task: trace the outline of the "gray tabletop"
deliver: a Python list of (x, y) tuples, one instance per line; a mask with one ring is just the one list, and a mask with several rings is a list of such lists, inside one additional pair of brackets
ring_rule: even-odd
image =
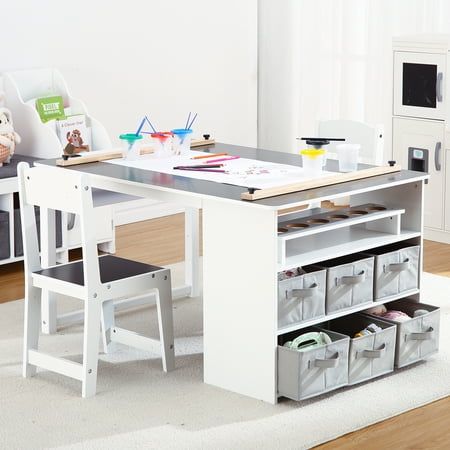
[[(241, 194), (247, 191), (246, 187), (188, 178), (180, 175), (175, 176), (147, 170), (102, 162), (92, 163), (67, 167), (63, 170), (73, 170), (109, 178), (183, 191), (232, 200), (241, 201)], [(253, 204), (280, 208), (309, 201), (313, 199), (328, 197), (332, 198), (344, 192), (349, 193), (363, 189), (369, 189), (389, 184), (413, 181), (427, 176), (423, 173), (404, 170), (399, 172), (338, 184), (254, 201)], [(200, 151), (213, 153), (226, 152), (231, 155), (238, 155), (246, 158), (277, 163), (301, 166), (301, 156), (295, 154), (220, 143), (210, 145), (198, 148)], [(326, 171), (338, 172), (337, 160), (327, 160)], [(56, 159), (38, 161), (41, 164), (52, 166), (56, 166)], [(361, 164), (358, 168), (363, 169), (371, 166)]]
[(0, 179), (12, 178), (17, 176), (17, 165), (21, 162), (28, 162), (31, 166), (38, 159), (29, 156), (25, 156), (17, 154), (14, 154), (9, 164), (4, 164), (0, 169)]

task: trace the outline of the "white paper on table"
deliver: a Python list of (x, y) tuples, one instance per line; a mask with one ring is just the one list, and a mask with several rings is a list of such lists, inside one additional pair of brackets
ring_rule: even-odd
[(172, 169), (176, 166), (206, 165), (209, 160), (226, 158), (228, 156), (222, 156), (200, 159), (190, 159), (194, 156), (206, 155), (210, 153), (195, 151), (186, 156), (174, 156), (167, 158), (159, 158), (154, 155), (142, 155), (137, 160), (117, 159), (102, 161), (108, 163), (115, 164), (173, 175), (246, 187), (252, 187), (260, 189), (282, 186), (292, 183), (302, 182), (324, 177), (333, 173), (324, 171), (319, 174), (307, 174), (302, 167), (243, 158), (219, 162), (224, 166), (217, 170), (226, 170), (226, 173), (218, 173)]

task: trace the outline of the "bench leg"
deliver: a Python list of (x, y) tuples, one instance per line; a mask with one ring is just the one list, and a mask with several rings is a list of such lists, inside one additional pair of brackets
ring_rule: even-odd
[(159, 330), (161, 345), (163, 368), (165, 372), (172, 371), (175, 367), (174, 340), (173, 325), (172, 293), (170, 271), (166, 271), (168, 272), (162, 275), (164, 279), (159, 285), (157, 292), (157, 306)]
[(85, 301), (85, 310), (83, 356), (82, 389), (82, 397), (90, 397), (95, 395), (96, 391), (99, 344), (100, 333), (101, 311), (101, 302), (92, 299)]
[(38, 345), (39, 335), (41, 324), (41, 289), (33, 286), (28, 286), (26, 290), (25, 299), (24, 324), (23, 365), (23, 377), (29, 377), (35, 375), (36, 371), (36, 366), (29, 364), (29, 350), (38, 350)]

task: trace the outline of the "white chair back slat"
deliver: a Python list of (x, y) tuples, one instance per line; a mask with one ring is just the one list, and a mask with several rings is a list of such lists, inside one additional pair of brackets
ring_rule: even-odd
[(25, 260), (29, 259), (26, 267), (32, 272), (41, 268), (39, 255), (37, 231), (34, 210), (34, 206), (78, 214), (80, 218), (81, 238), (81, 244), (83, 255), (84, 285), (88, 290), (93, 292), (101, 286), (100, 280), (94, 210), (89, 175), (63, 170), (49, 169), (41, 166), (30, 168), (27, 163), (20, 163), (18, 167), (19, 181), (19, 188)]
[(23, 247), (24, 253), (25, 281), (29, 282), (28, 277), (30, 273), (40, 269), (41, 267), (39, 255), (38, 240), (35, 211), (33, 206), (26, 202), (25, 187), (25, 173), (29, 167), (28, 163), (21, 162), (18, 166), (19, 197), (22, 231)]
[[(357, 144), (361, 144), (360, 157), (360, 162), (375, 165), (382, 165), (384, 154), (384, 126), (380, 124), (372, 126), (364, 123), (350, 120), (329, 120), (327, 121), (320, 121), (318, 125), (318, 137), (341, 138), (346, 138), (346, 143)], [(335, 157), (337, 152), (336, 146), (342, 142), (331, 142), (327, 147), (330, 156)]]
[(78, 214), (81, 212), (80, 192), (80, 175), (75, 172), (63, 171), (65, 170), (57, 171), (53, 169), (40, 166), (39, 167), (27, 168), (24, 172), (25, 199), (26, 203), (50, 209), (63, 211)]
[(97, 245), (97, 239), (95, 231), (95, 220), (92, 193), (92, 189), (88, 175), (82, 175), (80, 178), (80, 190), (79, 188), (81, 206), (80, 217), (81, 238), (83, 253), (83, 262), (84, 284), (88, 289), (88, 295), (94, 295), (101, 285)]

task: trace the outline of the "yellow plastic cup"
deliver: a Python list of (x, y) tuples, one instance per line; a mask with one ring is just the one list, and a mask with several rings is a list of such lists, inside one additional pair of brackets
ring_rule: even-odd
[(317, 174), (322, 172), (325, 150), (321, 149), (307, 148), (309, 149), (304, 149), (299, 152), (302, 156), (302, 166), (305, 171), (309, 174)]

